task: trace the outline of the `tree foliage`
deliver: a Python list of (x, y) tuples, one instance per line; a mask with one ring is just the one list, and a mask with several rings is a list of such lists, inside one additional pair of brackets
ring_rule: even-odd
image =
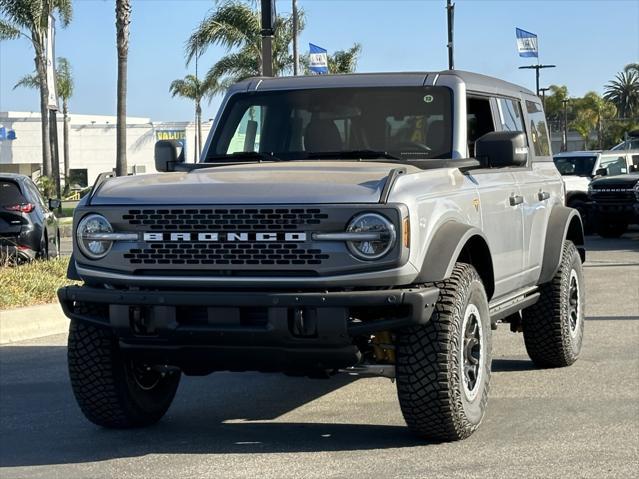
[(610, 81), (605, 87), (604, 98), (614, 103), (617, 108), (619, 118), (631, 119), (639, 115), (639, 65), (635, 64), (629, 64), (624, 71), (617, 73), (614, 80)]

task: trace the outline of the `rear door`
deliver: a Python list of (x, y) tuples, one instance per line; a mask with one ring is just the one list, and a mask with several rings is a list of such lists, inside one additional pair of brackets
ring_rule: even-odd
[(524, 241), (524, 265), (523, 286), (534, 285), (538, 281), (542, 265), (547, 227), (552, 206), (563, 202), (562, 180), (552, 159), (549, 137), (543, 108), (538, 97), (524, 95), (523, 99), (515, 103), (521, 114), (521, 122), (517, 127), (522, 131), (526, 132), (529, 145), (529, 158), (526, 166), (514, 169), (514, 174), (523, 198), (522, 208), (524, 231), (523, 237)]
[(23, 224), (26, 224), (26, 220), (18, 207), (29, 202), (23, 194), (17, 182), (4, 178), (0, 178), (0, 238), (10, 241), (17, 238), (21, 231)]

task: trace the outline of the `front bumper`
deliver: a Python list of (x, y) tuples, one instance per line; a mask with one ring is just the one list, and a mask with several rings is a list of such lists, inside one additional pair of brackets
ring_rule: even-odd
[[(142, 355), (145, 361), (179, 366), (188, 374), (203, 374), (218, 370), (244, 370), (302, 372), (342, 368), (354, 365), (362, 359), (357, 338), (367, 337), (377, 331), (386, 331), (428, 322), (439, 295), (437, 287), (424, 288), (338, 292), (170, 291), (129, 291), (70, 286), (58, 290), (58, 296), (65, 314), (74, 321), (87, 322), (111, 329), (118, 338), (122, 349), (128, 353)], [(379, 312), (379, 319), (361, 321), (354, 318), (364, 309)]]
[(591, 202), (590, 207), (595, 220), (603, 222), (618, 223), (623, 223), (630, 224), (639, 222), (639, 203), (603, 203)]

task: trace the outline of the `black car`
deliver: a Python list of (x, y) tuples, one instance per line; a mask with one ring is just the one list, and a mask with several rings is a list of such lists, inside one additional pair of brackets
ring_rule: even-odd
[(629, 224), (639, 224), (639, 173), (629, 173), (629, 174), (598, 178), (592, 181), (589, 186), (589, 204), (597, 233), (602, 237), (613, 238), (621, 236), (627, 229)]
[(24, 175), (5, 173), (0, 173), (0, 254), (21, 260), (46, 259), (59, 255), (60, 247), (60, 234), (57, 219), (51, 210), (60, 206), (60, 199), (49, 199), (47, 204), (43, 199), (34, 182), (28, 177)]

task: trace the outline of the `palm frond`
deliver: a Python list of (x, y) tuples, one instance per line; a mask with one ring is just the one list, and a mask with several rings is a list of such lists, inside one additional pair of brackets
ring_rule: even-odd
[(0, 19), (0, 41), (5, 40), (16, 39), (20, 37), (21, 33), (20, 29), (7, 20)]
[(260, 18), (258, 12), (245, 3), (233, 0), (224, 2), (206, 18), (202, 21), (198, 27), (191, 35), (185, 45), (187, 64), (197, 55), (203, 54), (209, 46), (220, 45), (228, 51), (234, 48), (250, 46), (259, 54), (260, 30)]
[(31, 74), (28, 74), (22, 77), (13, 87), (13, 89), (21, 88), (36, 89), (40, 87), (40, 83), (36, 74), (35, 73)]
[(56, 61), (56, 79), (57, 93), (63, 100), (67, 100), (72, 97), (74, 89), (74, 84), (70, 62), (65, 57), (58, 57)]
[(73, 13), (72, 8), (72, 4), (71, 0), (55, 0), (54, 5), (55, 9), (57, 9), (63, 27), (67, 27), (72, 19)]

